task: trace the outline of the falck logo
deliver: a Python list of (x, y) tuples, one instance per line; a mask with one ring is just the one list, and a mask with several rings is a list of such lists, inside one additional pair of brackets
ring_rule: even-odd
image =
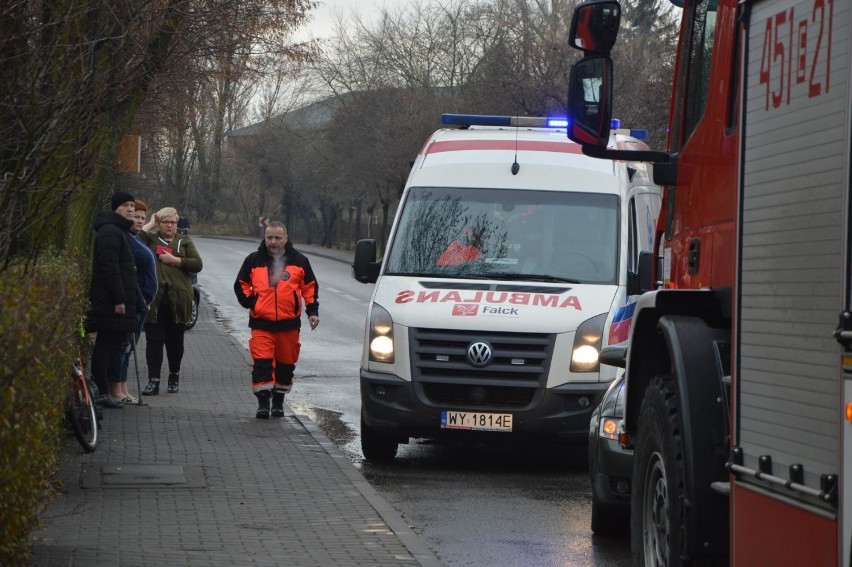
[(454, 304), (452, 314), (454, 316), (476, 316), (478, 312), (479, 305), (475, 304)]
[(484, 367), (492, 361), (493, 355), (490, 345), (483, 342), (477, 342), (470, 345), (467, 350), (467, 359), (474, 367)]

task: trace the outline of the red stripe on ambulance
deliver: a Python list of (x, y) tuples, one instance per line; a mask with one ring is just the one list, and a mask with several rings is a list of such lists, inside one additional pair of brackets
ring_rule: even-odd
[(480, 151), (484, 150), (529, 151), (537, 151), (576, 154), (582, 153), (579, 145), (568, 142), (556, 142), (524, 140), (473, 140), (454, 140), (452, 141), (437, 141), (425, 147), (422, 153), (429, 154), (456, 151)]

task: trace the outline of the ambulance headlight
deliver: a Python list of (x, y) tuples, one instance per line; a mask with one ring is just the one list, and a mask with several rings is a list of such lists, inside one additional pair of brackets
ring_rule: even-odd
[(599, 350), (590, 345), (581, 345), (575, 348), (572, 353), (571, 368), (571, 372), (581, 372), (594, 370), (598, 362)]
[(605, 313), (584, 321), (576, 331), (571, 357), (570, 372), (597, 372), (599, 368), (599, 355), (602, 344), (603, 332), (607, 314)]
[(375, 303), (371, 311), (369, 333), (369, 359), (373, 361), (387, 363), (394, 363), (394, 357), (393, 321), (387, 310)]

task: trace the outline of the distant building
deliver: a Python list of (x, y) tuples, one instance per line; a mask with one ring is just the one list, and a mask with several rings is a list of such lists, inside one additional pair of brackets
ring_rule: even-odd
[(329, 97), (278, 115), (266, 121), (259, 122), (245, 127), (229, 131), (226, 135), (227, 139), (255, 136), (263, 132), (277, 129), (292, 130), (322, 130), (329, 126), (332, 122), (336, 113), (344, 107), (346, 99), (350, 98), (349, 93), (339, 96)]

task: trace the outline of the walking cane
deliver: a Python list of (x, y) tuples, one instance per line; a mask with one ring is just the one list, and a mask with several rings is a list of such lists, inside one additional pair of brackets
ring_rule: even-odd
[[(138, 362), (136, 352), (136, 340), (132, 340), (131, 345), (136, 375), (137, 388), (138, 400), (136, 405), (141, 406), (149, 405), (142, 399), (142, 393), (139, 375)], [(135, 332), (134, 333), (134, 339), (136, 339)]]

